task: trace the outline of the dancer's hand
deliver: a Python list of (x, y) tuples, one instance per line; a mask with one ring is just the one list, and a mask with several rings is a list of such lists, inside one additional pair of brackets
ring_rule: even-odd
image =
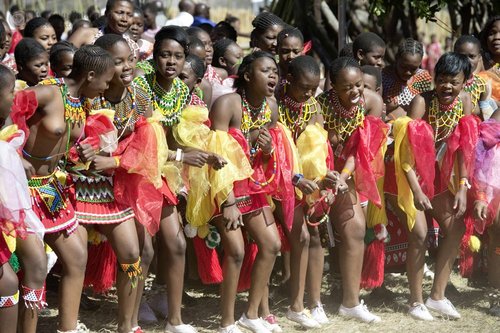
[(235, 230), (239, 228), (239, 227), (244, 225), (243, 224), (242, 215), (236, 204), (233, 204), (226, 207), (222, 206), (223, 219), (225, 223), (227, 231), (228, 230)]
[(182, 162), (189, 165), (201, 168), (202, 167), (206, 164), (209, 158), (209, 154), (205, 152), (196, 150), (192, 150), (194, 151), (185, 152), (183, 153), (183, 157)]
[(312, 194), (314, 192), (319, 189), (319, 187), (317, 183), (311, 180), (305, 179), (306, 178), (301, 178), (296, 187), (299, 188), (300, 191), (306, 195)]
[(77, 145), (77, 150), (80, 158), (85, 164), (85, 162), (93, 160), (94, 156), (96, 155), (96, 151), (95, 150), (92, 146), (91, 144), (82, 143)]
[(424, 191), (419, 191), (415, 193), (414, 194), (414, 204), (417, 209), (421, 211), (427, 210), (429, 209), (433, 209), (432, 205), (429, 199), (423, 192)]
[(267, 129), (262, 127), (259, 131), (259, 135), (257, 139), (257, 143), (261, 149), (264, 154), (269, 155), (272, 151), (273, 147), (272, 146), (272, 139), (271, 135)]
[(208, 157), (207, 163), (209, 164), (216, 170), (222, 169), (227, 163), (227, 161), (221, 156), (217, 154), (213, 153)]
[(453, 208), (456, 212), (455, 215), (456, 217), (460, 217), (464, 215), (466, 208), (467, 202), (466, 204), (467, 197), (467, 193), (466, 195), (467, 190), (465, 187), (461, 187), (458, 191), (455, 197)]
[(117, 166), (116, 160), (112, 157), (107, 156), (95, 155), (92, 161), (92, 168), (97, 171), (100, 172), (111, 169), (115, 169)]
[(334, 193), (336, 196), (339, 192), (342, 194), (346, 193), (348, 190), (349, 189), (347, 183), (343, 179), (339, 177), (339, 178), (335, 183), (334, 189)]
[(481, 200), (477, 200), (474, 204), (474, 218), (482, 221), (487, 218), (488, 213), (487, 204), (486, 202)]
[(29, 179), (35, 175), (36, 173), (35, 169), (32, 164), (28, 161), (26, 159), (22, 158), (22, 162), (24, 170), (25, 170), (26, 176)]

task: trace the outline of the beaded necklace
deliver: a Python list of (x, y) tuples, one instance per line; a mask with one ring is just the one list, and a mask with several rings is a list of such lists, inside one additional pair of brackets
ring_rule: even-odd
[(81, 97), (74, 97), (70, 95), (67, 85), (62, 78), (50, 78), (44, 80), (39, 83), (41, 85), (55, 85), (59, 87), (61, 91), (64, 107), (64, 115), (65, 121), (70, 123), (72, 125), (86, 121), (86, 110), (89, 106), (87, 101)]
[(475, 74), (473, 74), (471, 78), (466, 82), (463, 89), (468, 93), (470, 94), (473, 106), (477, 105), (480, 98), (480, 96), (486, 89), (486, 84), (485, 80)]
[(436, 143), (445, 139), (453, 132), (459, 121), (463, 116), (463, 104), (458, 95), (450, 105), (444, 105), (440, 104), (437, 95), (434, 94), (430, 103), (428, 118), (429, 123), (434, 129), (434, 138)]
[(416, 73), (406, 82), (403, 82), (396, 77), (395, 69), (387, 68), (383, 72), (383, 90), (384, 100), (403, 106), (409, 105), (415, 96), (423, 92), (430, 90), (432, 85), (432, 78), (426, 70), (418, 69)]
[[(241, 131), (245, 136), (250, 147), (250, 160), (252, 164), (254, 159), (259, 149), (258, 145), (252, 147), (250, 140), (250, 132), (253, 130), (258, 129), (271, 122), (271, 110), (265, 97), (260, 107), (253, 107), (246, 99), (245, 91), (243, 91), (241, 96), (242, 104), (242, 114)], [(275, 151), (273, 151), (273, 170), (271, 176), (263, 182), (256, 180), (251, 176), (250, 179), (255, 185), (262, 187), (268, 186), (274, 180), (277, 169), (277, 165)]]
[(140, 116), (137, 111), (136, 94), (136, 88), (132, 89), (131, 86), (126, 86), (127, 94), (123, 100), (115, 104), (105, 99), (105, 97), (101, 95), (101, 107), (107, 109), (112, 109), (115, 111), (114, 120), (113, 122), (118, 131), (123, 131), (128, 128), (131, 130), (133, 130), (135, 124)]
[(290, 97), (286, 92), (286, 84), (283, 89), (279, 103), (279, 112), (280, 122), (285, 125), (291, 131), (295, 142), (296, 141), (301, 132), (302, 128), (309, 122), (313, 114), (315, 114), (317, 109), (313, 109), (313, 106), (317, 103), (313, 96), (308, 101), (301, 103), (297, 102)]
[(341, 103), (337, 95), (332, 88), (329, 92), (323, 94), (327, 95), (323, 99), (330, 102), (324, 110), (325, 114), (325, 122), (327, 129), (335, 131), (339, 138), (341, 143), (346, 141), (355, 130), (363, 124), (365, 111), (366, 112), (364, 99), (361, 96), (358, 103), (347, 110)]
[(241, 96), (242, 106), (242, 112), (241, 131), (247, 138), (248, 141), (249, 139), (250, 130), (259, 129), (270, 122), (271, 122), (271, 110), (268, 105), (266, 98), (264, 98), (262, 104), (258, 107), (254, 107), (248, 103), (244, 90)]

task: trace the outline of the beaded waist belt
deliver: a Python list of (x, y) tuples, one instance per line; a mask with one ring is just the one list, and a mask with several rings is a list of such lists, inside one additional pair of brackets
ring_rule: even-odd
[(114, 202), (113, 183), (112, 177), (110, 177), (99, 175), (95, 175), (71, 174), (73, 181), (75, 185), (76, 197), (77, 201), (83, 202), (96, 203), (107, 203)]
[(52, 174), (47, 176), (36, 177), (36, 176), (28, 180), (28, 186), (33, 197), (37, 197), (41, 199), (47, 208), (50, 213), (53, 214), (61, 210), (66, 208), (66, 199), (64, 196), (63, 185), (56, 175), (56, 171)]

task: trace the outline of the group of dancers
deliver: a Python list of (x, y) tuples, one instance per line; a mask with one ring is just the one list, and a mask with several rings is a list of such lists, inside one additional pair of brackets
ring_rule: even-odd
[[(254, 18), (250, 52), (246, 56), (226, 24), (217, 25), (211, 33), (198, 27), (164, 26), (154, 36), (154, 42), (141, 39), (145, 15), (128, 0), (108, 0), (105, 25), (98, 28), (82, 26), (65, 41), (56, 42), (54, 27), (41, 16), (28, 21), (14, 52), (14, 64), (4, 50), (4, 64), (0, 68), (0, 224), (4, 237), (0, 237), (0, 332), (36, 332), (38, 312), (46, 306), (44, 285), (52, 250), (60, 263), (58, 332), (86, 332), (85, 326), (77, 320), (83, 285), (103, 291), (115, 285), (118, 298), (117, 332), (143, 332), (137, 320), (146, 278), (153, 258), (157, 256), (156, 272), (164, 277), (168, 309), (165, 332), (197, 332), (193, 326), (183, 322), (181, 312), (187, 247), (194, 248), (200, 280), (205, 283), (220, 283), (220, 333), (239, 333), (241, 327), (257, 333), (282, 332), (269, 304), (269, 281), (280, 250), (288, 269), (289, 306), (285, 317), (307, 329), (320, 327), (330, 322), (320, 299), (325, 247), (338, 246), (343, 298), (337, 314), (369, 323), (382, 321), (359, 300), (360, 289), (381, 287), (384, 278), (385, 248), (390, 239), (390, 219), (395, 219), (407, 234), (406, 267), (410, 292), (409, 315), (418, 320), (433, 320), (433, 314), (458, 319), (460, 315), (444, 292), (457, 257), (461, 256), (462, 270), (470, 272), (479, 234), (486, 233), (489, 284), (500, 289), (500, 249), (498, 153), (500, 111), (495, 111), (500, 101), (500, 17), (491, 18), (479, 37), (463, 36), (456, 41), (454, 52), (444, 54), (436, 64), (433, 77), (420, 67), (424, 52), (421, 42), (407, 38), (400, 44), (394, 65), (384, 66), (385, 42), (373, 32), (362, 33), (333, 60), (323, 81), (317, 59), (306, 54), (310, 46), (299, 31), (267, 11)], [(435, 277), (429, 297), (424, 301), (422, 286), (429, 223), (438, 223), (440, 236), (434, 267)], [(248, 302), (238, 321), (235, 312), (236, 293), (248, 289)], [(17, 276), (9, 260), (14, 252), (21, 272)], [(5, 45), (9, 27), (0, 24), (0, 34)]]

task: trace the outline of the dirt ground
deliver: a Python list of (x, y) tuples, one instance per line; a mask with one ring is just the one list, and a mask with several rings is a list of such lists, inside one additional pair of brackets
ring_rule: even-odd
[[(421, 322), (413, 320), (406, 314), (408, 297), (407, 280), (405, 275), (386, 274), (386, 281), (387, 291), (372, 293), (363, 291), (361, 297), (372, 311), (383, 319), (381, 323), (371, 325), (343, 319), (336, 314), (340, 303), (340, 280), (338, 275), (326, 272), (324, 276), (322, 300), (325, 306), (325, 310), (332, 323), (310, 332), (345, 332), (349, 333), (360, 332), (444, 332), (482, 332), (500, 332), (500, 318), (487, 315), (488, 304), (485, 298), (485, 292), (481, 289), (469, 287), (466, 280), (462, 278), (455, 272), (452, 276), (452, 283), (455, 288), (449, 288), (446, 295), (455, 305), (462, 316), (461, 320), (453, 321), (436, 317), (433, 322)], [(186, 291), (190, 297), (184, 301), (183, 317), (185, 322), (191, 323), (201, 332), (215, 332), (219, 326), (218, 305), (219, 307), (218, 290), (217, 286), (200, 286), (186, 285)], [(116, 297), (112, 293), (105, 297), (91, 297), (100, 306), (93, 311), (80, 310), (80, 320), (93, 332), (114, 332), (116, 328), (116, 314), (117, 308)], [(271, 309), (278, 318), (279, 323), (285, 332), (303, 332), (301, 328), (285, 318), (287, 306), (287, 299), (283, 292), (276, 286), (271, 288)], [(50, 308), (40, 317), (38, 332), (44, 333), (55, 332), (57, 319), (57, 293), (48, 291), (48, 299)], [(145, 332), (157, 333), (162, 332), (165, 325), (165, 320), (159, 320), (158, 324), (142, 325)], [(244, 310), (247, 293), (238, 294), (236, 314), (240, 315)], [(431, 285), (431, 280), (426, 280), (424, 284), (424, 295), (428, 295)]]

